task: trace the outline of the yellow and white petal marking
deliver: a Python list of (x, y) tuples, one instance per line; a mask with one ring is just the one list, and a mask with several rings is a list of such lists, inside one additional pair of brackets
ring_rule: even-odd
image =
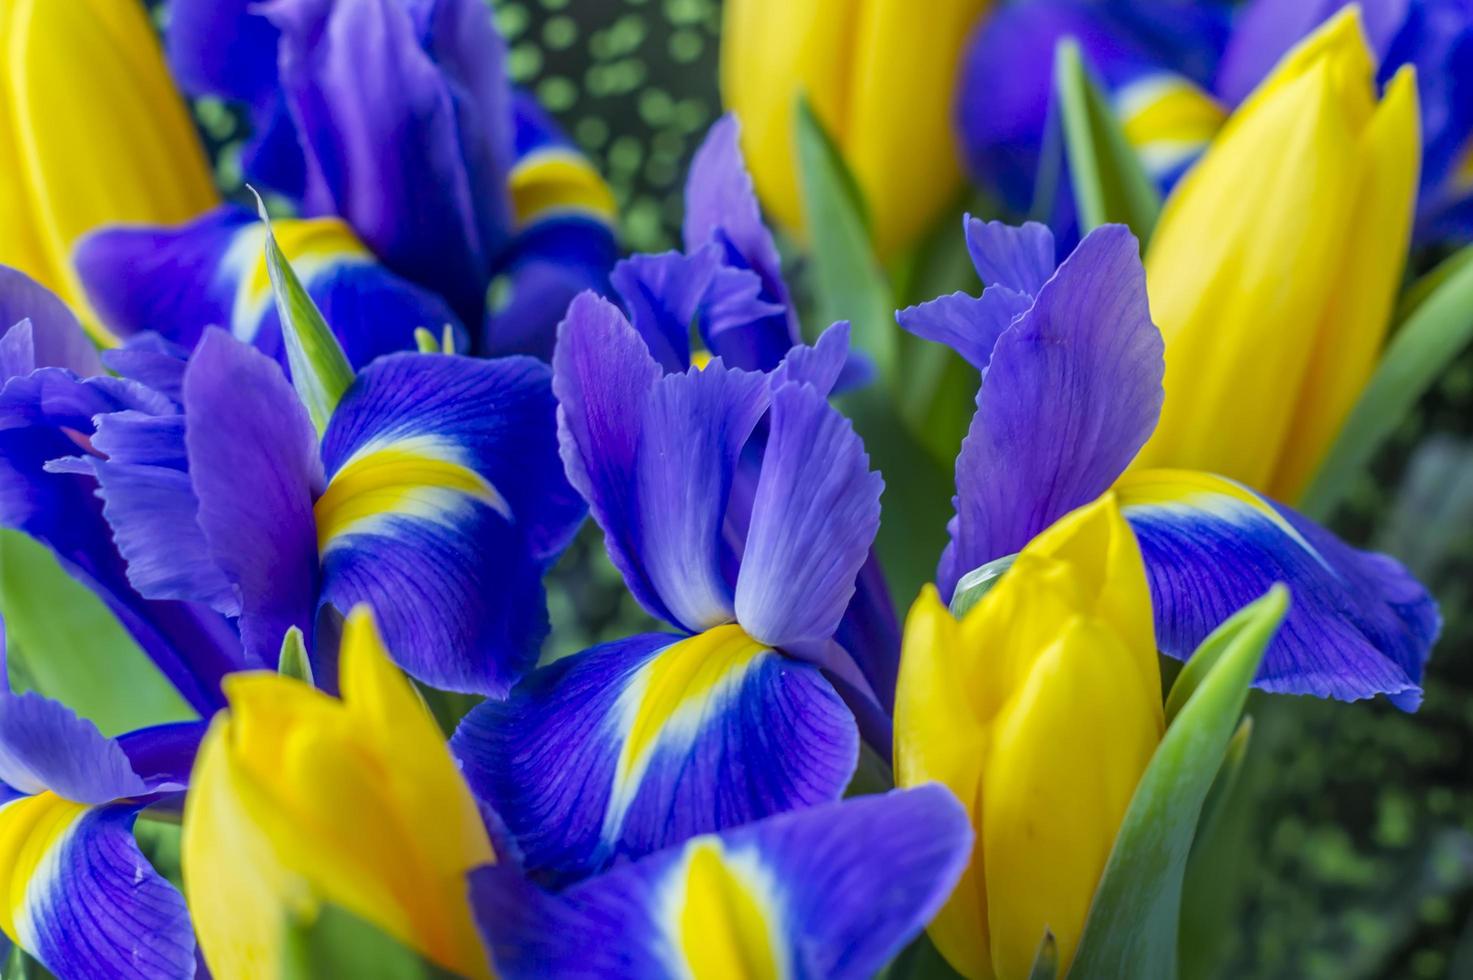
[(724, 624), (677, 642), (659, 652), (635, 672), (622, 693), (610, 717), (615, 727), (614, 737), (622, 742), (603, 826), (602, 839), (609, 844), (616, 841), (653, 756), (658, 749), (687, 747), (698, 738), (707, 719), (725, 706), (727, 699), (738, 692), (751, 667), (762, 657), (778, 655), (733, 624)]
[(1226, 121), (1227, 112), (1217, 101), (1182, 76), (1168, 73), (1157, 73), (1140, 78), (1123, 87), (1115, 96), (1114, 104), (1128, 142), (1137, 150), (1146, 169), (1153, 174), (1165, 174), (1205, 147)]
[[(279, 244), (304, 286), (310, 289), (315, 279), (325, 271), (351, 265), (367, 265), (374, 261), (373, 255), (344, 222), (335, 218), (291, 219), (274, 221), (272, 227)], [(273, 301), (264, 248), (266, 231), (264, 223), (254, 222), (239, 229), (221, 263), (219, 274), (236, 287), (230, 325), (232, 335), (244, 342), (253, 342)]]
[(56, 879), (57, 864), (65, 850), (66, 841), (92, 807), (63, 799), (50, 791), (14, 800), (0, 807), (0, 931), (21, 948), (34, 951), (38, 948), (30, 916), (35, 901)]
[(509, 184), (517, 225), (520, 229), (544, 218), (565, 215), (588, 217), (613, 225), (617, 214), (617, 206), (607, 185), (589, 160), (571, 148), (550, 146), (532, 152), (517, 162), (509, 175)]
[(1205, 513), (1230, 523), (1240, 522), (1246, 516), (1257, 516), (1267, 520), (1335, 576), (1340, 576), (1299, 531), (1263, 498), (1236, 481), (1200, 471), (1167, 469), (1129, 471), (1119, 479), (1113, 488), (1127, 517), (1134, 512), (1154, 510), (1187, 514)]
[(452, 527), (475, 502), (488, 506), (509, 521), (515, 520), (509, 505), (500, 492), (487, 480), (464, 462), (463, 452), (454, 441), (432, 434), (372, 440), (351, 455), (334, 475), (314, 507), (319, 553), (324, 556), (332, 546), (355, 534), (387, 533), (390, 519), (411, 518)]
[(784, 937), (781, 892), (769, 869), (753, 850), (727, 850), (719, 838), (707, 836), (690, 840), (658, 898), (658, 917), (668, 948), (670, 975), (698, 980), (724, 980), (741, 977), (750, 980), (774, 980), (792, 975), (788, 944)]

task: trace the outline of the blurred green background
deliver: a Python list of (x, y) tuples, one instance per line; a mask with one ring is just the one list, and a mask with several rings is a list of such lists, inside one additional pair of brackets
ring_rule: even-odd
[[(1196, 894), (1236, 909), (1226, 928), (1217, 930), (1222, 977), (1379, 978), (1473, 976), (1473, 556), (1473, 352), (1465, 352), (1352, 492), (1333, 524), (1350, 542), (1392, 552), (1428, 583), (1441, 601), (1447, 625), (1428, 672), (1425, 703), (1419, 714), (1405, 715), (1381, 701), (1351, 705), (1300, 699), (1255, 697), (1257, 781), (1233, 860), (1199, 875)], [(607, 176), (620, 205), (625, 250), (670, 248), (678, 235), (685, 168), (706, 127), (720, 111), (715, 74), (721, 12), (718, 0), (494, 0), (516, 80), (536, 93)], [(604, 558), (600, 535), (590, 526), (555, 571), (548, 585), (555, 629), (549, 655), (556, 656), (641, 629), (648, 623)], [(239, 185), (237, 117), (221, 105), (206, 102), (195, 107), (227, 188)]]

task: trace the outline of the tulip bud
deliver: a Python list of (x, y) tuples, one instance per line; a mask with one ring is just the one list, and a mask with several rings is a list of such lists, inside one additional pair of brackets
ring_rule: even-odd
[(171, 80), (154, 30), (140, 0), (10, 0), (0, 5), (0, 66), (0, 257), (0, 262), (23, 270), (62, 297), (79, 313), (96, 340), (115, 340), (89, 313), (83, 289), (71, 262), (72, 246), (81, 235), (106, 223), (176, 224), (192, 218), (219, 203), (210, 168), (194, 126)]
[(723, 100), (741, 119), (743, 146), (760, 198), (776, 220), (795, 232), (803, 228), (797, 168), (794, 106), (804, 95), (841, 150), (866, 199), (877, 249), (883, 256), (906, 246), (925, 230), (961, 188), (962, 170), (951, 116), (961, 54), (971, 27), (988, 5), (987, 0), (937, 0), (921, 7), (898, 0), (731, 0), (725, 5), (720, 69)]
[(1031, 542), (992, 589), (958, 622), (928, 585), (912, 609), (906, 625), (895, 714), (895, 766), (898, 786), (938, 781), (951, 789), (967, 809), (976, 835), (972, 862), (930, 930), (937, 947), (954, 968), (971, 978), (1027, 978), (1045, 929), (1056, 937), (1062, 973), (1073, 958), (1094, 893), (1134, 790), (1164, 732), (1161, 689), (1148, 587), (1139, 549), (1112, 493), (1066, 516)]
[(489, 961), (473, 924), (466, 873), (495, 859), (482, 818), (432, 716), (409, 683), (389, 661), (367, 607), (359, 607), (345, 621), (341, 659), (341, 702), (296, 679), (264, 672), (231, 675), (223, 682), (230, 707), (215, 719), (201, 747), (185, 809), (182, 848), (185, 890), (206, 962), (217, 977), (275, 976), (280, 970), (285, 925), (291, 917), (310, 918), (319, 902), (331, 903), (372, 924), (440, 966), (472, 978), (490, 975)]
[(1201, 469), (1230, 477), (1291, 503), (1311, 480), (1377, 363), (1402, 275), (1417, 192), (1420, 142), (1415, 75), (1409, 67), (1397, 73), (1377, 103), (1374, 59), (1363, 35), (1357, 6), (1347, 7), (1299, 45), (1237, 110), (1200, 161), (1175, 188), (1158, 223), (1145, 261), (1151, 308), (1166, 340), (1165, 405), (1159, 425), (1137, 465)]

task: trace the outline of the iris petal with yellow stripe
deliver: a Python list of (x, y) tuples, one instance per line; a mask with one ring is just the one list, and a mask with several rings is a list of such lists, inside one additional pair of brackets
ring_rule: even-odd
[[(79, 275), (102, 322), (120, 338), (151, 330), (191, 350), (209, 326), (220, 326), (285, 364), (283, 340), (265, 263), (265, 227), (254, 214), (241, 208), (223, 207), (181, 226), (115, 226), (95, 232), (80, 241), (75, 259)], [(345, 223), (335, 218), (274, 220), (273, 233), (354, 366), (362, 366), (383, 353), (415, 349), (414, 330), (423, 327), (438, 335), (449, 325), (461, 350), (469, 339), (458, 319), (441, 298), (385, 269)]]
[(523, 850), (529, 865), (577, 877), (620, 857), (642, 855), (670, 841), (742, 824), (758, 816), (834, 799), (847, 783), (857, 758), (857, 730), (841, 700), (815, 667), (786, 659), (730, 623), (687, 638), (650, 633), (598, 647), (538, 671), (505, 702), (485, 704), (465, 720), (452, 743), (476, 792), (494, 806)]
[(972, 836), (961, 807), (946, 789), (935, 785), (828, 804), (698, 837), (590, 879), (555, 896), (540, 892), (509, 870), (488, 867), (472, 874), (472, 900), (500, 976), (511, 978), (586, 976), (661, 976), (701, 978), (871, 977), (923, 927), (949, 893), (967, 860)]

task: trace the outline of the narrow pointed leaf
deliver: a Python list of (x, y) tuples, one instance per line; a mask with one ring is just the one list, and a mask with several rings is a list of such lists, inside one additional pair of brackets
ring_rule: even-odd
[(305, 646), (303, 634), (299, 627), (291, 626), (284, 636), (278, 663), (278, 671), (283, 675), (294, 678), (310, 685), (314, 684), (313, 673)]
[(1408, 293), (1417, 299), (1390, 341), (1380, 363), (1346, 421), (1298, 509), (1316, 520), (1326, 520), (1398, 425), (1452, 362), (1473, 340), (1473, 246), (1467, 246), (1425, 276), (1437, 284), (1429, 290), (1417, 283)]
[(1173, 977), (1178, 975), (1178, 941), (1183, 882), (1189, 855), (1205, 802), (1230, 748), (1248, 692), (1266, 648), (1288, 609), (1288, 591), (1277, 585), (1269, 593), (1228, 620), (1202, 646), (1222, 646), (1216, 658), (1179, 707), (1134, 794), (1095, 896), (1074, 963), (1069, 972), (1070, 980), (1123, 977)]
[(1161, 207), (1160, 195), (1127, 140), (1119, 121), (1086, 67), (1078, 43), (1070, 37), (1060, 41), (1055, 54), (1055, 88), (1071, 182), (1080, 215), (1081, 233), (1086, 233), (1103, 224), (1115, 222), (1127, 224), (1145, 247)]
[(1052, 932), (1046, 930), (1040, 944), (1029, 975), (1029, 980), (1056, 980), (1058, 973), (1058, 953), (1056, 940)]
[(294, 387), (306, 407), (319, 434), (323, 433), (334, 410), (353, 380), (355, 374), (340, 345), (282, 251), (275, 237), (263, 203), (258, 196), (258, 212), (266, 227), (265, 246), (266, 262), (276, 307), (279, 314)]
[(860, 191), (833, 141), (805, 101), (800, 101), (795, 120), (805, 225), (810, 229), (814, 272), (813, 285), (821, 324), (849, 319), (854, 345), (872, 358), (881, 378), (890, 383), (895, 376), (899, 329), (893, 321), (894, 305), (886, 275), (874, 255)]

